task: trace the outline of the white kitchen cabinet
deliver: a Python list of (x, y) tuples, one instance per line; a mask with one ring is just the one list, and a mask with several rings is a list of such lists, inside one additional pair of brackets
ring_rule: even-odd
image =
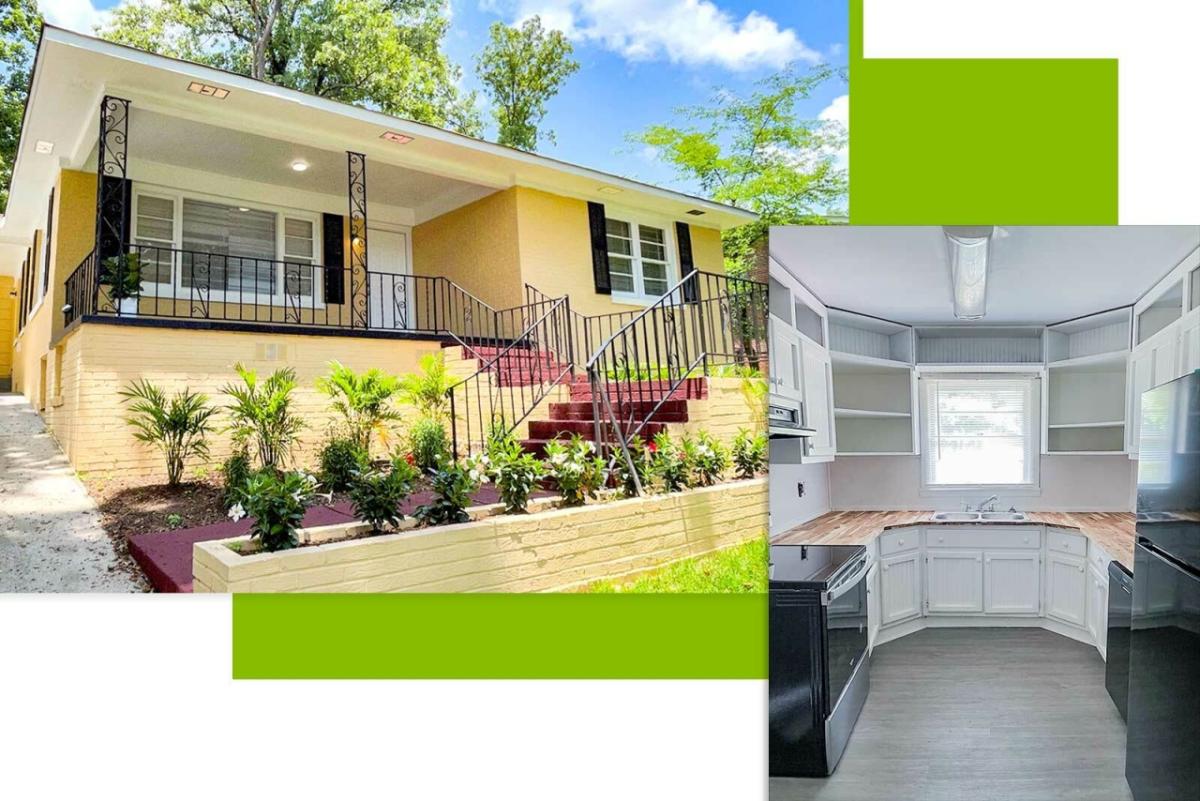
[(769, 320), (770, 334), (769, 367), (769, 376), (770, 392), (799, 401), (803, 399), (801, 373), (800, 336), (788, 323), (772, 315)]
[(988, 614), (1005, 615), (1036, 615), (1040, 613), (1041, 603), (1041, 557), (1039, 551), (1019, 550), (1005, 551), (984, 551), (984, 612)]
[(806, 339), (801, 339), (800, 346), (804, 410), (806, 423), (816, 432), (808, 440), (807, 454), (811, 461), (832, 460), (836, 450), (836, 439), (834, 427), (831, 360), (827, 349)]
[(873, 650), (881, 624), (880, 574), (879, 565), (877, 561), (868, 572), (866, 579), (868, 616), (868, 649)]
[(1083, 628), (1087, 623), (1087, 606), (1088, 594), (1087, 587), (1086, 560), (1084, 556), (1077, 556), (1047, 550), (1046, 561), (1046, 597), (1045, 612), (1048, 617)]
[[(1180, 323), (1179, 341), (1178, 372), (1180, 376), (1188, 374), (1196, 370), (1200, 370), (1200, 307), (1192, 311)], [(1200, 283), (1200, 277), (1192, 279)]]
[(1100, 571), (1094, 565), (1088, 568), (1088, 588), (1087, 627), (1102, 657), (1106, 657), (1107, 613), (1107, 574)]
[(968, 550), (930, 549), (926, 555), (926, 609), (929, 614), (982, 612), (983, 608), (983, 552), (978, 550)]
[(1129, 420), (1126, 428), (1131, 433), (1127, 447), (1131, 457), (1136, 458), (1140, 439), (1141, 407), (1142, 393), (1179, 376), (1178, 365), (1180, 345), (1179, 328), (1170, 326), (1133, 350), (1130, 359), (1130, 383)]
[(909, 552), (884, 557), (879, 560), (880, 576), (881, 625), (890, 625), (919, 617), (921, 613), (920, 551), (915, 549)]

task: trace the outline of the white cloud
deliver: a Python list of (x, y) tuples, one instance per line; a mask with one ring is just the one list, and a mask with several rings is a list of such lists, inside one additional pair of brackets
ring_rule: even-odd
[(48, 23), (87, 34), (92, 34), (96, 26), (105, 23), (111, 14), (110, 10), (98, 10), (92, 0), (39, 0), (39, 8)]
[(847, 140), (836, 152), (836, 161), (838, 168), (848, 169), (848, 160), (849, 144), (848, 140), (849, 124), (849, 98), (846, 94), (835, 98), (828, 106), (819, 113), (818, 119), (822, 121), (840, 126), (842, 132), (847, 135)]
[(560, 30), (575, 40), (596, 42), (632, 61), (665, 60), (689, 66), (717, 65), (737, 71), (762, 67), (779, 68), (794, 60), (818, 64), (822, 56), (803, 43), (791, 28), (782, 28), (772, 19), (754, 10), (739, 19), (710, 0), (661, 0), (652, 4), (641, 0), (517, 0), (516, 17), (519, 21), (538, 14), (546, 27)]

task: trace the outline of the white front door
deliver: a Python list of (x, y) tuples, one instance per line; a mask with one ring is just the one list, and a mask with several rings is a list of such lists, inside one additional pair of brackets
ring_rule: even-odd
[(414, 327), (415, 319), (410, 316), (410, 310), (415, 312), (415, 305), (409, 297), (417, 293), (412, 280), (404, 277), (411, 274), (408, 259), (408, 241), (406, 232), (369, 228), (367, 238), (368, 251), (370, 327), (385, 329), (405, 329)]

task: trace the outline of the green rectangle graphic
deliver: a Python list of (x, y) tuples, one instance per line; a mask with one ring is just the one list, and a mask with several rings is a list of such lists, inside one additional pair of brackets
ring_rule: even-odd
[(249, 594), (233, 596), (233, 676), (237, 679), (418, 679), (422, 678), (503, 679), (762, 679), (766, 677), (767, 625), (766, 595), (425, 594)]

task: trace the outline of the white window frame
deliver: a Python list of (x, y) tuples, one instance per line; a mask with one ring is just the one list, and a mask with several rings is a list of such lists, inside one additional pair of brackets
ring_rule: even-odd
[[(1040, 468), (1042, 428), (1041, 422), (1043, 381), (1038, 373), (1015, 373), (1007, 371), (950, 373), (941, 371), (920, 376), (918, 395), (919, 416), (918, 433), (920, 448), (920, 494), (924, 496), (943, 496), (956, 493), (969, 495), (972, 499), (982, 491), (1009, 496), (1041, 495)], [(1027, 452), (1031, 458), (1029, 482), (1001, 484), (929, 484), (929, 461), (935, 456), (927, 446), (926, 429), (929, 419), (927, 381), (940, 379), (959, 380), (1005, 380), (1022, 379), (1030, 381), (1031, 387)]]
[[(664, 234), (664, 247), (666, 259), (666, 286), (668, 290), (678, 282), (678, 251), (673, 222), (636, 213), (619, 208), (605, 207), (605, 221), (612, 220), (625, 223), (631, 226), (631, 259), (635, 288), (633, 292), (613, 289), (611, 295), (615, 301), (636, 305), (650, 305), (661, 297), (661, 294), (647, 294), (645, 289), (641, 251), (640, 233), (638, 226), (642, 225), (662, 230)], [(612, 254), (608, 251), (606, 239), (606, 252), (611, 259)]]
[[(173, 190), (134, 182), (132, 198), (130, 242), (135, 242), (139, 238), (137, 230), (137, 204), (143, 195), (172, 201), (174, 205), (173, 241), (170, 246), (176, 250), (182, 249), (182, 229), (183, 203), (185, 199), (234, 207), (244, 206), (256, 210), (275, 214), (275, 261), (280, 262), (276, 267), (276, 291), (272, 293), (227, 293), (223, 290), (209, 289), (209, 302), (231, 302), (282, 305), (285, 299), (284, 286), (285, 221), (290, 218), (310, 222), (313, 227), (313, 252), (312, 263), (314, 267), (325, 267), (318, 256), (322, 241), (321, 215), (314, 212), (186, 190)], [(172, 258), (172, 279), (170, 284), (152, 282), (160, 298), (189, 298), (193, 290), (182, 285), (182, 277), (177, 258)], [(314, 270), (313, 281), (312, 308), (321, 309), (325, 307), (322, 282)]]

